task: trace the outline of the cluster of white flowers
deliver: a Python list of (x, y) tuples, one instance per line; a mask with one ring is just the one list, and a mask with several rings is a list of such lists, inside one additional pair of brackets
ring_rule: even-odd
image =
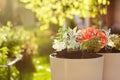
[(109, 47), (115, 47), (114, 43), (112, 42), (114, 41), (109, 40), (107, 44)]
[(66, 46), (65, 42), (61, 42), (55, 39), (54, 42), (53, 48), (57, 51), (61, 51), (65, 49), (66, 47)]

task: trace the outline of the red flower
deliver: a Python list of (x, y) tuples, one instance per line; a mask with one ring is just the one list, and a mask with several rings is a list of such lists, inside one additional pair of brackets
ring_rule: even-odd
[(82, 37), (78, 37), (77, 40), (77, 42), (81, 42), (85, 40), (90, 40), (94, 37), (92, 36), (100, 37), (101, 39), (101, 48), (103, 48), (107, 40), (107, 38), (105, 34), (97, 29), (93, 28), (94, 27), (90, 27), (85, 29), (80, 30), (79, 29), (77, 33), (82, 35)]
[(101, 38), (101, 47), (102, 49), (107, 41), (107, 38), (105, 34), (102, 32), (98, 32), (96, 35), (96, 36)]

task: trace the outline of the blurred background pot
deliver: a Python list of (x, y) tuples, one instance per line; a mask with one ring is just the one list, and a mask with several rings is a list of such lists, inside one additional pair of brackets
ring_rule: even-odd
[(120, 80), (120, 53), (108, 53), (104, 54), (104, 71), (103, 80)]
[(102, 80), (103, 70), (103, 64), (104, 58), (101, 54), (101, 56), (96, 58), (82, 59), (71, 59), (61, 58), (57, 58), (54, 56), (52, 56), (55, 54), (53, 54), (51, 55), (50, 56), (51, 70), (52, 76), (52, 80)]

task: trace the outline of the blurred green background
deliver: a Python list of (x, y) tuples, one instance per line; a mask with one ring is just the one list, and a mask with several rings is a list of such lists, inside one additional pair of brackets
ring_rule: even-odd
[[(21, 79), (12, 77), (10, 78), (13, 80), (51, 80), (50, 65), (49, 59), (49, 55), (55, 51), (52, 48), (52, 42), (56, 34), (59, 27), (66, 26), (73, 28), (73, 27), (77, 26), (81, 28), (89, 27), (90, 26), (94, 26), (98, 28), (105, 27), (106, 25), (106, 19), (105, 19), (107, 11), (106, 10), (106, 6), (110, 4), (109, 0), (0, 0), (0, 25), (1, 31), (0, 35), (5, 35), (1, 38), (5, 37), (6, 39), (1, 42), (1, 44), (0, 48), (1, 52), (0, 57), (2, 60), (0, 63), (0, 65), (3, 64), (7, 64), (8, 61), (9, 63), (10, 58), (16, 57), (23, 54), (25, 63), (19, 62), (15, 65), (11, 74), (15, 75), (21, 72), (19, 76), (23, 77)], [(2, 74), (3, 69), (0, 69), (1, 73), (0, 74), (0, 80), (5, 80), (5, 75)], [(10, 32), (11, 33), (12, 37), (8, 37)], [(5, 30), (2, 28), (6, 27), (7, 30)], [(3, 60), (6, 61), (7, 62), (3, 63)], [(26, 67), (24, 69), (20, 68), (22, 67)], [(30, 67), (30, 69), (26, 69)], [(8, 31), (6, 31), (9, 29), (9, 32)]]

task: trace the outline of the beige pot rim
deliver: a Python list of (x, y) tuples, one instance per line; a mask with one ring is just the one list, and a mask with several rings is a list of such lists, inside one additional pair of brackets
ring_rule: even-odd
[(89, 60), (98, 59), (102, 57), (104, 57), (104, 55), (102, 54), (96, 53), (101, 56), (98, 57), (92, 58), (87, 58), (83, 59), (85, 58), (81, 59), (74, 59), (66, 58), (62, 58), (54, 57), (53, 55), (57, 53), (53, 53), (48, 56), (51, 58), (57, 59), (70, 60)]
[(106, 55), (108, 54), (111, 55), (116, 55), (120, 54), (120, 52), (118, 53), (102, 53)]

